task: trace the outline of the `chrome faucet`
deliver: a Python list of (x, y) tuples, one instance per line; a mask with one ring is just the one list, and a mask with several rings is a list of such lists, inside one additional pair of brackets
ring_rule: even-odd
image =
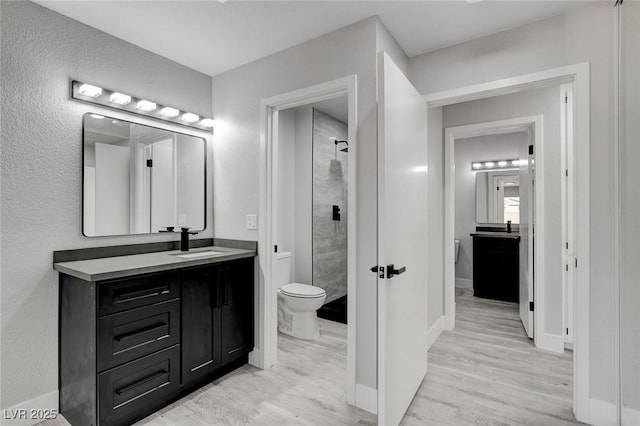
[(189, 235), (195, 235), (199, 233), (194, 231), (190, 232), (189, 231), (190, 228), (186, 227), (181, 227), (181, 239), (180, 250), (183, 251), (189, 251)]

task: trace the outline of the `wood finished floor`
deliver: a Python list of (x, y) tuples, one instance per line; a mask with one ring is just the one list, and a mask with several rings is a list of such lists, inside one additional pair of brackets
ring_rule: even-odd
[(428, 359), (428, 372), (403, 421), (402, 426), (427, 425), (522, 425), (549, 426), (577, 424), (572, 412), (572, 353), (568, 351), (563, 355), (537, 350), (525, 333), (520, 320), (517, 304), (472, 297), (470, 292), (456, 290), (456, 326), (454, 330), (444, 332), (429, 350)]
[[(402, 423), (403, 426), (527, 425), (554, 426), (577, 424), (572, 413), (572, 354), (559, 355), (537, 350), (526, 336), (519, 319), (517, 305), (477, 298), (458, 291), (456, 328), (441, 335), (428, 353), (428, 372)], [(268, 370), (260, 370), (247, 365), (193, 393), (138, 423), (138, 425), (184, 426), (217, 425), (374, 425), (376, 416), (346, 404), (346, 325), (320, 319), (321, 338), (313, 343), (279, 335), (279, 364)], [(48, 426), (69, 425), (62, 417), (41, 424)]]

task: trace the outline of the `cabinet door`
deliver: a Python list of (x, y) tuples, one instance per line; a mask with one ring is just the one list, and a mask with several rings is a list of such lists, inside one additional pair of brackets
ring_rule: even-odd
[(221, 305), (220, 309), (221, 323), (221, 348), (222, 364), (226, 364), (247, 354), (253, 349), (254, 331), (254, 258), (238, 260), (221, 265), (219, 270), (221, 290)]
[(216, 267), (208, 266), (182, 271), (182, 383), (187, 385), (195, 382), (212, 372), (220, 366), (220, 349), (214, 336), (219, 336), (219, 313), (216, 307), (219, 303), (220, 294), (215, 290), (218, 286), (217, 280)]

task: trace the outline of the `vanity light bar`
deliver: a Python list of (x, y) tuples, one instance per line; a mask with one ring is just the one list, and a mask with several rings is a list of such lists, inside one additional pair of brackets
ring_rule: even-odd
[(472, 162), (471, 167), (473, 171), (482, 170), (501, 170), (519, 168), (520, 165), (526, 165), (528, 160), (512, 159), (507, 160), (482, 161)]
[(139, 98), (123, 93), (111, 90), (74, 80), (71, 80), (71, 98), (79, 101), (86, 102), (103, 106), (179, 125), (204, 131), (211, 132), (215, 121), (211, 118), (203, 118), (196, 114), (153, 102), (146, 99)]

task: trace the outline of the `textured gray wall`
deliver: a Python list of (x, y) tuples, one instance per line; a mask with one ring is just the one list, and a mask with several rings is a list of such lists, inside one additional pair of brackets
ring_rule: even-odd
[[(167, 240), (166, 236), (111, 237), (88, 239), (81, 236), (82, 114), (99, 108), (69, 100), (69, 80), (73, 78), (126, 92), (207, 116), (212, 115), (211, 78), (207, 76), (29, 2), (4, 0), (1, 4), (1, 85), (2, 89), (1, 110), (2, 141), (1, 164), (2, 217), (1, 228), (2, 257), (0, 286), (2, 305), (1, 399), (3, 408), (57, 391), (58, 382), (58, 278), (52, 267), (52, 254), (54, 250)], [(159, 126), (159, 122), (140, 119), (109, 111), (110, 115)], [(211, 236), (211, 215), (209, 211), (207, 236)]]
[[(345, 147), (343, 143), (336, 147), (334, 141), (328, 138), (334, 137), (340, 140), (347, 140), (348, 129), (346, 124), (314, 108), (313, 125), (313, 261), (313, 285), (323, 288), (327, 295), (326, 304), (347, 294), (347, 219), (348, 215), (347, 202), (348, 168), (347, 170), (348, 153), (339, 151)], [(340, 209), (341, 221), (332, 220), (332, 205), (338, 205)]]

